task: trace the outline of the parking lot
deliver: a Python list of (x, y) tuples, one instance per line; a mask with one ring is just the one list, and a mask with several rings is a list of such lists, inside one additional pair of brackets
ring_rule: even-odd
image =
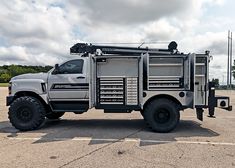
[[(173, 132), (165, 134), (155, 133), (148, 129), (141, 116), (137, 111), (130, 114), (105, 114), (101, 111), (93, 109), (86, 113), (80, 115), (76, 115), (72, 113), (65, 114), (61, 120), (51, 121), (47, 121), (40, 130), (25, 132), (20, 132), (12, 127), (8, 120), (7, 115), (8, 108), (5, 105), (5, 98), (7, 94), (7, 88), (0, 88), (0, 167), (84, 167), (110, 167), (114, 168), (123, 167), (190, 167), (235, 167), (235, 111), (230, 112), (218, 109), (216, 111), (216, 118), (207, 118), (207, 111), (205, 111), (203, 123), (196, 119), (194, 110), (187, 110), (181, 113), (181, 121), (178, 126)], [(232, 105), (235, 104), (235, 91), (217, 91), (218, 94), (231, 96)]]

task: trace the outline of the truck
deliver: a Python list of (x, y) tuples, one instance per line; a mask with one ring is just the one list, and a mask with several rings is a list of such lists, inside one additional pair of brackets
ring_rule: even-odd
[(214, 117), (216, 107), (231, 111), (232, 109), (229, 97), (223, 96), (216, 96), (215, 91), (214, 84), (209, 81), (209, 69), (210, 55), (209, 50), (202, 54), (197, 54), (193, 53), (185, 54), (178, 51), (177, 47), (177, 43), (173, 41), (164, 49), (141, 47), (116, 46), (81, 43), (77, 43), (70, 48), (70, 54), (76, 57), (61, 64), (57, 64), (48, 73), (30, 74), (24, 74), (12, 78), (9, 83), (9, 94), (6, 98), (6, 105), (9, 106), (9, 119), (13, 126), (22, 131), (34, 130), (39, 128), (44, 123), (45, 119), (58, 119), (63, 116), (65, 112), (72, 112), (76, 114), (82, 114), (92, 108), (99, 109), (103, 109), (105, 113), (129, 113), (135, 111), (140, 112), (147, 124), (153, 131), (163, 133), (172, 131), (176, 127), (180, 120), (180, 112), (189, 108), (194, 110), (198, 119), (203, 121), (203, 111), (208, 108), (209, 117)]

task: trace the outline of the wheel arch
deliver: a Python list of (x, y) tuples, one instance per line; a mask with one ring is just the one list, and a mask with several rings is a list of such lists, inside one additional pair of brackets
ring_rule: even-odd
[(20, 91), (16, 93), (15, 92), (14, 100), (20, 97), (26, 96), (30, 96), (36, 98), (47, 108), (49, 107), (49, 106), (41, 96), (36, 93), (32, 91)]
[(154, 100), (163, 98), (168, 99), (176, 103), (179, 107), (179, 109), (183, 109), (183, 107), (180, 101), (178, 100), (174, 97), (170, 95), (166, 94), (158, 94), (160, 95), (156, 95), (149, 98), (144, 104), (143, 109), (145, 109), (148, 104), (152, 101)]

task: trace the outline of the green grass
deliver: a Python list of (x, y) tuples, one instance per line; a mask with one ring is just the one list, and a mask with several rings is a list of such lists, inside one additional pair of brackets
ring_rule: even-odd
[(7, 87), (8, 85), (8, 83), (0, 83), (0, 87)]

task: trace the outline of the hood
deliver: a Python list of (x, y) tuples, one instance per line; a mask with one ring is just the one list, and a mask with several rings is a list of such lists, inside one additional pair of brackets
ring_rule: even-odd
[(24, 74), (13, 77), (11, 80), (24, 79), (41, 79), (45, 81), (47, 80), (48, 73), (47, 75), (47, 73), (27, 73), (29, 74)]

